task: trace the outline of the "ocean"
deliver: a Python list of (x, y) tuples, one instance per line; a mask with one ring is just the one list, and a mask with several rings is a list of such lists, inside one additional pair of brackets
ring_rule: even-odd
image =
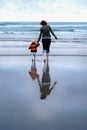
[[(16, 48), (22, 48), (21, 52), (23, 49), (23, 48), (27, 49), (28, 45), (32, 40), (32, 39), (36, 39), (37, 40), (39, 35), (40, 27), (41, 27), (39, 23), (40, 22), (0, 22), (0, 46), (1, 54), (7, 53), (8, 55), (8, 51), (11, 54), (10, 50), (5, 50), (7, 48), (12, 48), (14, 50)], [(56, 41), (52, 35), (52, 45), (53, 51), (50, 51), (54, 54), (57, 54), (57, 48), (59, 48), (60, 50), (61, 47), (66, 49), (68, 48), (72, 49), (71, 48), (81, 49), (82, 48), (86, 49), (87, 47), (87, 22), (49, 22), (48, 24), (51, 26), (54, 32), (58, 38)], [(28, 54), (28, 52), (24, 51), (23, 54)], [(4, 49), (5, 52), (2, 52), (2, 48), (4, 48)], [(81, 55), (87, 55), (82, 53)]]

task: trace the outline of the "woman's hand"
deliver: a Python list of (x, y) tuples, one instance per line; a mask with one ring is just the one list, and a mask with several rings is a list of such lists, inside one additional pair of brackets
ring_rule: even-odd
[(59, 38), (55, 37), (56, 40)]

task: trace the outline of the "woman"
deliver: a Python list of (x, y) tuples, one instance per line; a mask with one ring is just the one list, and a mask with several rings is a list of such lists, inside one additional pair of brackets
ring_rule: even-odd
[[(56, 35), (54, 34), (54, 32), (52, 31), (51, 27), (49, 26), (45, 20), (43, 20), (40, 22), (40, 25), (42, 25), (42, 27), (40, 28), (40, 34), (39, 34), (39, 37), (37, 41), (37, 44), (39, 42), (42, 36), (42, 46), (43, 46), (43, 53), (44, 53), (44, 62), (45, 60), (48, 60), (49, 49), (50, 50), (50, 44), (51, 44), (51, 34), (55, 37), (55, 39), (57, 39)], [(50, 34), (50, 33), (52, 33)]]

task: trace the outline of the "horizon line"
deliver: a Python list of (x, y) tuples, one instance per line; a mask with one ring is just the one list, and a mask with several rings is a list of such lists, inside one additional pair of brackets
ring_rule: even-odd
[[(49, 24), (49, 22), (52, 23), (50, 22), (61, 23), (87, 23), (87, 21), (48, 21)], [(1, 22), (41, 22), (39, 21), (17, 21), (13, 20), (15, 21), (0, 21)]]

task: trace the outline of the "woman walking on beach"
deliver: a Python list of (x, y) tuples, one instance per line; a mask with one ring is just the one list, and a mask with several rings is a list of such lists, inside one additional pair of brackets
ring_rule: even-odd
[[(55, 39), (58, 39), (51, 28), (50, 25), (47, 24), (47, 22), (45, 20), (43, 20), (40, 22), (40, 25), (42, 25), (42, 27), (40, 28), (40, 34), (39, 34), (39, 38), (38, 39), (37, 42), (39, 42), (42, 36), (42, 46), (43, 46), (43, 53), (44, 53), (44, 62), (45, 60), (48, 60), (48, 55), (49, 55), (50, 45), (51, 44), (51, 34), (55, 37)], [(50, 33), (52, 33), (50, 34)]]

